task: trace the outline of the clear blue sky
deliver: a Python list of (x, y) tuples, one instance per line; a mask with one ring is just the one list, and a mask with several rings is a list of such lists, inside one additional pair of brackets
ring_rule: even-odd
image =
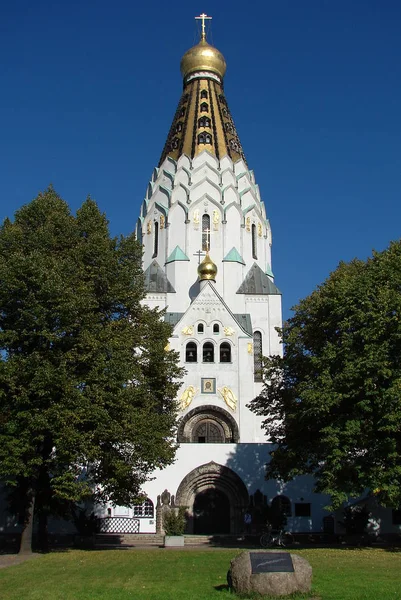
[(213, 16), (210, 41), (224, 53), (228, 66), (224, 87), (249, 165), (254, 170), (273, 228), (273, 269), (283, 294), (284, 316), (290, 316), (290, 307), (313, 290), (341, 260), (368, 256), (373, 248), (381, 250), (401, 233), (401, 0), (268, 0), (257, 2), (147, 2), (91, 0), (65, 2), (16, 0), (2, 3), (0, 11), (0, 121), (0, 218), (11, 215), (51, 183), (75, 211), (89, 193), (107, 214), (113, 234), (131, 232), (152, 171), (161, 153), (182, 88), (179, 64), (182, 54), (197, 41), (194, 16), (204, 11)]

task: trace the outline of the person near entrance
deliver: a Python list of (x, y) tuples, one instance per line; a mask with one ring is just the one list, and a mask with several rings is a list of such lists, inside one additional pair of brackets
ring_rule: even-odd
[(244, 524), (245, 534), (250, 534), (251, 532), (252, 520), (252, 516), (248, 509), (244, 515)]

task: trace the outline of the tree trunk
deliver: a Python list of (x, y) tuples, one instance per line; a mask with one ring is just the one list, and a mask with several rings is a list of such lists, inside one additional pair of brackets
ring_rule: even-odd
[(35, 498), (35, 494), (32, 489), (27, 496), (27, 506), (23, 528), (21, 536), (21, 540), (20, 545), (19, 554), (32, 554), (32, 542), (33, 522), (34, 518)]
[(40, 551), (45, 553), (49, 551), (48, 536), (48, 517), (47, 512), (41, 511), (39, 514), (38, 531), (39, 545)]

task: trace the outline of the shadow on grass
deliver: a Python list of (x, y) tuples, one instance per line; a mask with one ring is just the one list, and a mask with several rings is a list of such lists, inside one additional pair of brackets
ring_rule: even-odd
[(215, 586), (214, 587), (215, 590), (220, 592), (225, 591), (229, 591), (230, 588), (229, 587), (227, 584), (223, 584)]

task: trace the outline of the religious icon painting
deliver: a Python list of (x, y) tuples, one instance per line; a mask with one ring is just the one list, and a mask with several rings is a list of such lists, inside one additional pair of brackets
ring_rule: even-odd
[(209, 394), (207, 393), (215, 394), (216, 392), (216, 379), (214, 378), (201, 378), (201, 393), (204, 394)]

